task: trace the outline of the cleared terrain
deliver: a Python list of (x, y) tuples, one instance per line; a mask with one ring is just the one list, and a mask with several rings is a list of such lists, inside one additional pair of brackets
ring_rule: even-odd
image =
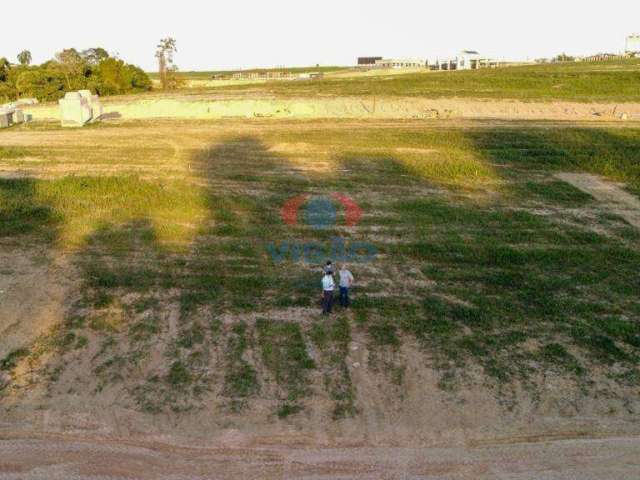
[[(402, 70), (339, 70), (326, 72), (324, 80), (310, 82), (306, 81), (271, 81), (254, 85), (248, 84), (228, 85), (223, 82), (217, 92), (248, 92), (276, 95), (280, 97), (295, 96), (325, 96), (329, 95), (366, 97), (385, 96), (419, 97), (424, 98), (514, 99), (532, 101), (623, 102), (637, 102), (640, 97), (637, 86), (640, 79), (640, 59), (635, 59), (587, 63), (570, 63), (512, 66), (495, 69), (486, 69), (475, 71), (413, 71), (404, 75)], [(203, 78), (186, 72), (182, 77), (187, 81)]]
[[(640, 124), (607, 117), (588, 122), (432, 119), (394, 119), (110, 120), (78, 130), (64, 130), (53, 123), (39, 122), (0, 131), (0, 433), (0, 471), (8, 478), (29, 478), (46, 465), (67, 463), (59, 475), (133, 475), (139, 463), (156, 466), (162, 473), (210, 478), (204, 459), (225, 458), (217, 476), (230, 479), (242, 468), (251, 475), (329, 478), (400, 478), (533, 478), (625, 478), (637, 471), (640, 343), (639, 302), (640, 231), (633, 223), (640, 186)], [(348, 262), (356, 278), (352, 308), (322, 318), (318, 307), (320, 266), (333, 252), (337, 240), (361, 253), (363, 242), (373, 247), (373, 257), (354, 256)], [(104, 470), (84, 470), (74, 455), (85, 449), (116, 453)], [(332, 199), (338, 217), (319, 229), (307, 205), (316, 198)], [(147, 449), (198, 459), (169, 473)], [(304, 194), (296, 222), (287, 222), (286, 204)], [(356, 203), (363, 215), (352, 223), (338, 197)], [(176, 445), (210, 449), (182, 451)], [(340, 457), (353, 448), (350, 463)], [(432, 463), (439, 454), (450, 461)]]

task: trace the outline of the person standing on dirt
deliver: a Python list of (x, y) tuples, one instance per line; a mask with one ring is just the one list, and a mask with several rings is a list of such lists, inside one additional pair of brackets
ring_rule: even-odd
[(354, 278), (351, 272), (347, 268), (347, 266), (343, 264), (339, 271), (339, 279), (340, 303), (343, 308), (348, 308), (350, 304), (349, 291), (354, 282)]
[(325, 271), (322, 281), (323, 294), (322, 301), (322, 313), (326, 315), (330, 314), (332, 310), (333, 299), (333, 295), (335, 287), (335, 284), (332, 271)]

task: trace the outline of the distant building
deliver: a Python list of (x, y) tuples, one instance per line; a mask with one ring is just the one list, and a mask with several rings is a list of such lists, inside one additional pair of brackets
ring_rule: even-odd
[(324, 74), (321, 72), (304, 72), (306, 73), (302, 73), (298, 74), (297, 79), (300, 80), (318, 80), (324, 78)]
[(229, 75), (214, 76), (213, 78), (219, 80), (225, 79), (238, 80), (292, 80), (297, 78), (296, 74), (292, 72), (284, 70), (249, 70), (245, 71), (239, 71), (233, 72)]
[(464, 50), (457, 56), (456, 63), (456, 68), (459, 70), (466, 70), (475, 69), (479, 68), (480, 55), (477, 51), (469, 50)]
[(457, 56), (445, 59), (437, 59), (432, 63), (427, 62), (427, 67), (431, 70), (472, 70), (488, 68), (495, 68), (501, 65), (501, 63), (495, 60), (481, 56), (477, 51), (469, 50), (464, 50), (457, 55)]
[(634, 34), (626, 37), (626, 42), (625, 53), (640, 53), (640, 34)]
[(375, 66), (378, 68), (390, 68), (394, 69), (411, 68), (422, 68), (426, 67), (426, 61), (419, 59), (380, 59), (375, 62)]
[(367, 66), (371, 67), (375, 66), (377, 60), (382, 60), (383, 57), (358, 57), (357, 62), (358, 66)]
[(576, 58), (575, 62), (598, 62), (605, 61), (614, 60), (626, 58), (622, 55), (610, 53), (601, 53), (585, 57)]

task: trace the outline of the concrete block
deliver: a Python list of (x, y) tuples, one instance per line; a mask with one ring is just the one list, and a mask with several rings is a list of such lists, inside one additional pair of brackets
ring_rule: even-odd
[(19, 99), (15, 102), (16, 106), (35, 105), (39, 103), (39, 101), (35, 98), (21, 98), (23, 99)]
[(92, 122), (99, 121), (103, 113), (103, 107), (100, 101), (98, 95), (94, 95), (88, 90), (81, 90), (77, 92), (87, 101), (87, 102), (92, 110)]
[(6, 128), (10, 126), (9, 118), (7, 114), (0, 112), (0, 128)]
[(91, 105), (92, 111), (92, 122), (95, 122), (101, 120), (101, 118), (104, 113), (103, 107), (101, 103), (97, 100), (97, 96), (96, 95), (96, 100), (93, 101)]
[(23, 123), (25, 122), (25, 116), (24, 112), (20, 109), (16, 108), (14, 112), (13, 118), (13, 122), (16, 124)]
[(13, 123), (13, 110), (5, 109), (0, 109), (0, 128), (6, 128), (12, 125)]
[(59, 101), (61, 112), (62, 126), (82, 126), (90, 121), (94, 122), (99, 120), (103, 114), (103, 109), (99, 99), (98, 95), (92, 95), (91, 91), (87, 90), (81, 90), (77, 92), (67, 92), (62, 100)]
[(86, 99), (78, 92), (67, 92), (64, 98), (59, 101), (62, 126), (65, 127), (80, 127), (89, 122), (92, 118), (92, 111)]

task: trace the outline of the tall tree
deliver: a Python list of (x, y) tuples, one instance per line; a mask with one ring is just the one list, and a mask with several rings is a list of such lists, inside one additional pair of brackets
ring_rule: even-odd
[(175, 88), (174, 82), (172, 81), (172, 77), (174, 77), (177, 69), (173, 62), (173, 55), (177, 52), (176, 41), (173, 37), (168, 37), (161, 40), (157, 47), (155, 56), (158, 60), (159, 66), (159, 70), (160, 82), (163, 89), (171, 88)]
[(26, 66), (30, 65), (32, 60), (32, 55), (30, 51), (28, 50), (22, 50), (17, 56), (18, 61), (21, 65)]
[(57, 53), (55, 57), (60, 66), (63, 73), (69, 90), (73, 89), (72, 81), (78, 79), (83, 73), (85, 64), (84, 60), (75, 48), (69, 48)]
[(106, 59), (110, 57), (108, 52), (104, 49), (100, 47), (91, 48), (84, 50), (80, 53), (80, 56), (91, 65), (98, 65), (101, 61)]
[(0, 57), (0, 82), (4, 82), (7, 80), (10, 68), (10, 64), (8, 60), (4, 57)]

